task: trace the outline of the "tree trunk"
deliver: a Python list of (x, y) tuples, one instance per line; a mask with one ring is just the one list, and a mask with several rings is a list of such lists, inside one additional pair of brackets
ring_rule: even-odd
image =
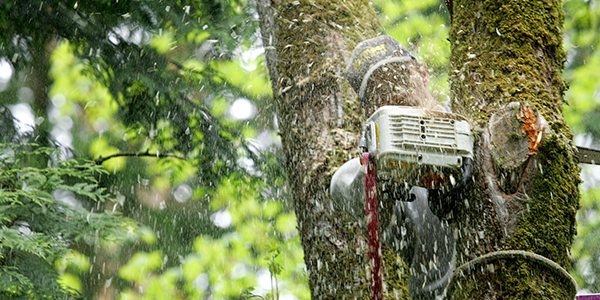
[[(359, 156), (358, 139), (364, 117), (356, 95), (344, 77), (344, 72), (352, 50), (358, 42), (379, 35), (380, 29), (373, 9), (368, 1), (358, 0), (339, 2), (325, 0), (309, 1), (278, 1), (258, 0), (258, 9), (261, 19), (261, 29), (271, 78), (289, 181), (293, 193), (311, 292), (314, 299), (364, 299), (370, 297), (365, 229), (343, 212), (334, 210), (328, 191), (330, 179), (334, 171), (346, 161)], [(394, 253), (386, 249), (384, 254), (385, 299), (407, 299), (407, 269)]]
[[(452, 49), (450, 75), (454, 111), (467, 116), (478, 131), (474, 181), (463, 194), (453, 199), (455, 204), (449, 217), (455, 225), (457, 238), (458, 262), (459, 267), (449, 288), (449, 297), (460, 299), (574, 299), (575, 285), (563, 269), (569, 266), (568, 252), (575, 232), (575, 214), (578, 207), (579, 169), (574, 158), (574, 149), (571, 144), (571, 133), (562, 116), (563, 94), (566, 86), (560, 75), (565, 57), (562, 47), (562, 32), (563, 14), (560, 0), (537, 1), (495, 0), (486, 1), (454, 0), (450, 40)], [(525, 250), (518, 252), (504, 252), (499, 250)]]
[[(575, 231), (574, 218), (578, 203), (578, 170), (570, 143), (571, 135), (561, 116), (562, 96), (565, 86), (560, 76), (564, 55), (561, 45), (562, 12), (559, 1), (487, 1), (455, 0), (449, 1), (454, 14), (451, 29), (452, 60), (450, 71), (454, 111), (465, 115), (471, 120), (476, 138), (473, 181), (460, 194), (441, 201), (451, 211), (445, 217), (453, 224), (458, 254), (458, 270), (449, 286), (449, 297), (460, 299), (521, 299), (525, 298), (572, 299), (576, 290), (564, 270), (568, 265), (568, 250)], [(334, 210), (328, 192), (330, 177), (342, 163), (358, 155), (358, 136), (368, 108), (362, 110), (355, 94), (343, 76), (351, 51), (358, 42), (379, 35), (377, 19), (367, 0), (350, 0), (339, 2), (325, 1), (258, 0), (261, 28), (273, 88), (288, 176), (293, 194), (312, 295), (314, 299), (341, 299), (368, 298), (370, 293), (364, 229), (342, 212)], [(407, 299), (407, 268), (392, 251), (384, 251), (385, 299)]]
[(37, 43), (33, 43), (32, 52), (32, 67), (28, 83), (32, 90), (33, 94), (32, 109), (36, 120), (35, 131), (35, 141), (41, 145), (47, 146), (51, 144), (50, 139), (50, 132), (51, 126), (48, 117), (48, 110), (50, 105), (49, 94), (50, 87), (52, 82), (49, 76), (50, 68), (50, 58), (54, 45), (51, 35), (47, 38), (43, 39)]

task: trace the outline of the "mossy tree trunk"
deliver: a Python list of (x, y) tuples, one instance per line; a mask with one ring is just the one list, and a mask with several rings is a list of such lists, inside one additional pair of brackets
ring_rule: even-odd
[[(574, 291), (568, 278), (560, 271), (568, 266), (568, 251), (574, 232), (574, 218), (578, 203), (578, 168), (574, 159), (574, 150), (570, 143), (571, 135), (561, 116), (562, 97), (565, 87), (560, 75), (564, 58), (561, 46), (562, 10), (559, 1), (494, 1), (450, 0), (454, 14), (451, 29), (451, 84), (454, 111), (465, 115), (472, 121), (477, 138), (473, 182), (459, 195), (445, 202), (453, 204), (447, 217), (455, 228), (459, 265), (470, 262), (451, 282), (450, 297), (459, 299), (522, 298), (573, 299)], [(364, 229), (342, 212), (334, 210), (327, 191), (331, 175), (345, 161), (357, 156), (358, 134), (365, 116), (354, 93), (344, 78), (343, 70), (356, 43), (380, 34), (377, 19), (367, 0), (327, 1), (258, 0), (258, 9), (279, 122), (289, 180), (293, 194), (313, 299), (341, 299), (368, 298), (370, 293)], [(386, 299), (408, 299), (405, 268), (395, 254), (385, 251), (385, 267)], [(518, 253), (493, 253), (500, 250), (525, 250)], [(471, 260), (489, 253), (493, 255), (483, 260)], [(557, 263), (553, 265), (543, 256)]]
[[(563, 94), (566, 86), (561, 77), (565, 55), (562, 46), (562, 32), (563, 14), (560, 0), (527, 1), (511, 0), (453, 0), (450, 40), (452, 49), (450, 75), (454, 111), (467, 116), (478, 130), (478, 138), (473, 185), (454, 201), (455, 205), (450, 217), (455, 225), (460, 265), (483, 255), (492, 254), (485, 262), (472, 262), (452, 282), (449, 297), (461, 299), (573, 299), (575, 291), (571, 280), (558, 265), (568, 269), (569, 263), (568, 253), (575, 230), (575, 214), (578, 207), (579, 169), (574, 158), (574, 149), (571, 143), (571, 134), (562, 117)], [(499, 250), (525, 250), (527, 255), (504, 255)], [(553, 266), (530, 253), (538, 254), (557, 263)]]
[[(365, 229), (343, 212), (334, 210), (328, 191), (330, 179), (334, 171), (346, 161), (359, 156), (358, 139), (364, 117), (356, 95), (344, 77), (344, 71), (352, 50), (358, 42), (381, 34), (375, 13), (369, 2), (364, 0), (352, 0), (340, 2), (326, 0), (304, 1), (282, 0), (258, 0), (258, 7), (261, 20), (261, 29), (270, 72), (289, 181), (295, 202), (295, 210), (299, 223), (299, 229), (309, 276), (309, 283), (313, 299), (365, 299), (370, 297)], [(407, 299), (407, 271), (396, 255), (386, 250), (384, 254), (385, 299)]]

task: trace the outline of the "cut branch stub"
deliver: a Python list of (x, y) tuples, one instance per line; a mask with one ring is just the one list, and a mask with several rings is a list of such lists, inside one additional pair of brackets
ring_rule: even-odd
[(535, 154), (542, 138), (544, 130), (547, 130), (546, 122), (542, 116), (535, 112), (529, 107), (516, 102), (512, 102), (492, 115), (488, 128), (490, 134), (489, 145), (490, 152), (496, 171), (496, 176), (500, 184), (500, 188), (506, 193), (511, 194), (515, 193), (522, 179), (523, 171), (530, 156)]

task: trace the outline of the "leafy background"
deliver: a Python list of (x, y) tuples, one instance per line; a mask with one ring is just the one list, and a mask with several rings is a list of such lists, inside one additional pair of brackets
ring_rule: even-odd
[[(282, 167), (280, 145), (254, 3), (242, 0), (114, 1), (105, 0), (13, 1), (0, 3), (0, 253), (0, 298), (170, 299), (309, 299), (309, 292), (296, 225)], [(594, 73), (600, 68), (599, 36), (600, 18), (599, 1), (566, 0), (565, 46), (568, 56), (564, 78), (570, 83), (565, 114), (576, 135), (576, 144), (599, 147), (600, 129), (599, 83)], [(450, 49), (447, 41), (449, 17), (442, 0), (392, 1), (374, 0), (384, 30), (403, 44), (429, 68), (432, 90), (441, 102), (448, 101), (447, 68)], [(578, 234), (572, 250), (573, 274), (583, 290), (600, 291), (600, 237), (598, 166), (583, 167), (582, 207), (578, 215)], [(117, 153), (136, 153), (140, 157), (101, 158)]]

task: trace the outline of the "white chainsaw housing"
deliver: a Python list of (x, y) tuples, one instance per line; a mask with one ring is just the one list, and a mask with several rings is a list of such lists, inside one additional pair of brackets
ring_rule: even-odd
[(409, 106), (382, 106), (366, 122), (363, 134), (363, 145), (375, 160), (377, 165), (378, 178), (396, 185), (404, 183), (405, 188), (412, 186), (420, 186), (430, 188), (442, 188), (449, 185), (453, 186), (463, 178), (465, 160), (472, 161), (473, 155), (473, 138), (470, 125), (462, 116), (452, 113), (435, 111)]

